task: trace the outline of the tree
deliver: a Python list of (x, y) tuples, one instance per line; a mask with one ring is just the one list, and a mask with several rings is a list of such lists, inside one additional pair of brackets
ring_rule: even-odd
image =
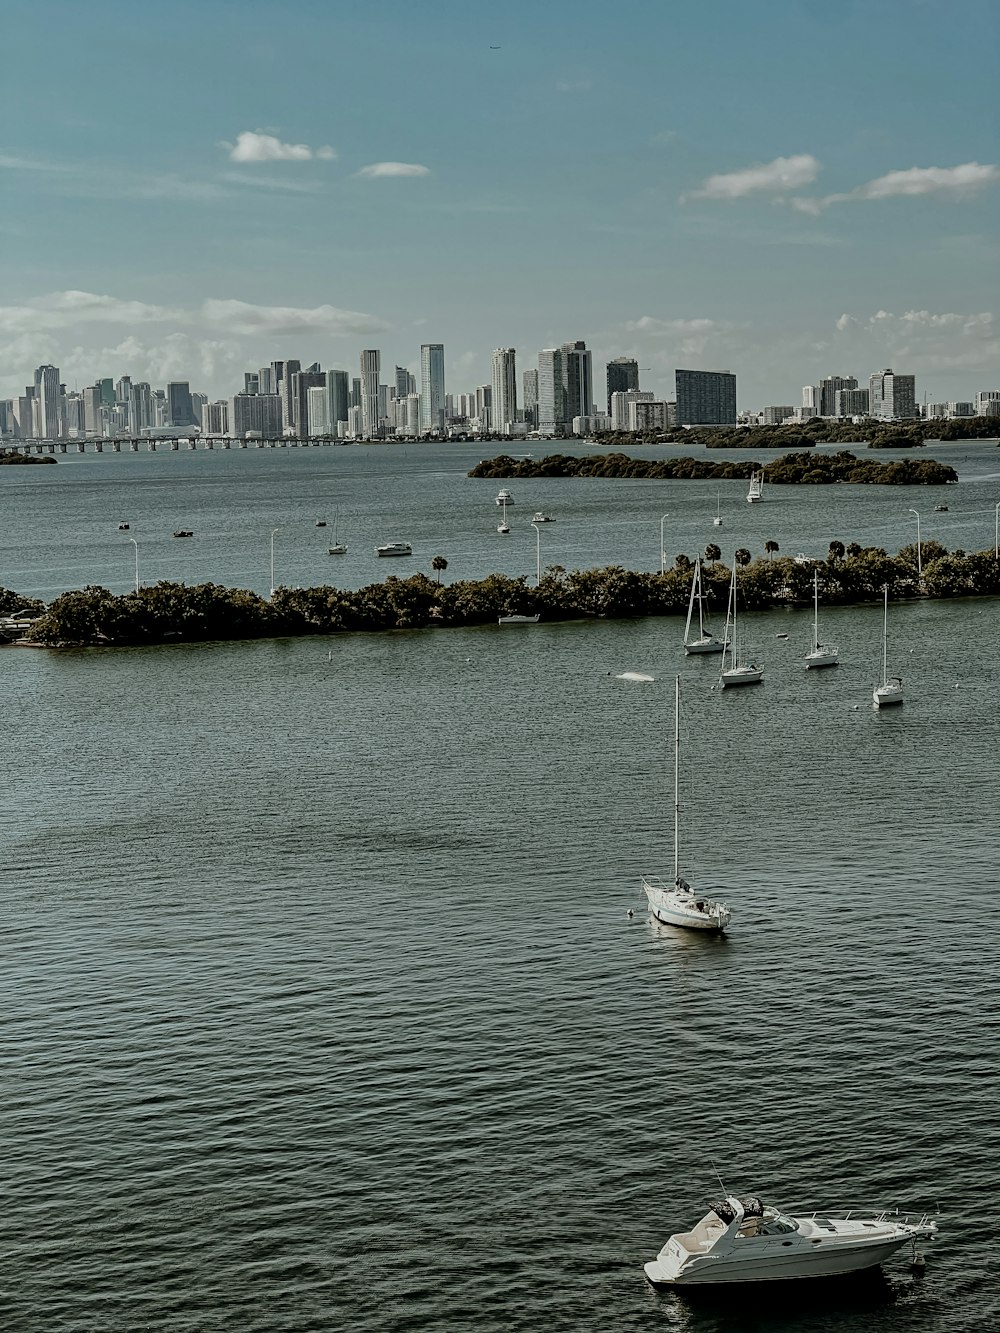
[(764, 545), (764, 548), (769, 560), (773, 554), (777, 554), (779, 551), (779, 545), (777, 541), (771, 540), (767, 540)]
[(705, 559), (713, 564), (721, 559), (721, 549), (717, 544), (709, 543), (705, 549)]
[(838, 540), (830, 541), (829, 548), (829, 560), (835, 562), (844, 558), (846, 551), (845, 545)]
[(432, 569), (437, 573), (437, 580), (440, 585), (441, 579), (441, 574), (448, 568), (448, 562), (446, 558), (441, 555), (436, 555), (432, 558), (431, 565)]
[(747, 566), (751, 560), (751, 552), (745, 548), (740, 548), (735, 551), (734, 556), (736, 563), (741, 567)]

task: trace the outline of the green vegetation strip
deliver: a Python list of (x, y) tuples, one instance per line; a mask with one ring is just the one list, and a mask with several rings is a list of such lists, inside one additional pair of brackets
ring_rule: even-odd
[[(680, 554), (666, 573), (645, 573), (614, 567), (568, 572), (555, 565), (546, 570), (537, 588), (526, 579), (493, 574), (483, 579), (440, 584), (424, 574), (390, 578), (353, 592), (327, 586), (309, 589), (278, 588), (270, 601), (252, 592), (209, 583), (195, 586), (165, 582), (121, 596), (96, 586), (62, 594), (49, 605), (0, 589), (0, 617), (19, 613), (40, 616), (27, 638), (43, 646), (134, 645), (330, 634), (340, 632), (466, 626), (495, 623), (502, 614), (540, 614), (544, 621), (685, 615), (691, 583), (691, 560)], [(892, 600), (1000, 595), (1000, 564), (991, 549), (972, 554), (947, 550), (937, 541), (924, 541), (921, 548), (923, 578), (918, 578), (916, 544), (905, 547), (894, 557), (881, 548), (833, 543), (823, 561), (775, 556), (776, 542), (767, 542), (768, 558), (752, 560), (746, 548), (735, 552), (741, 605), (755, 611), (781, 605), (811, 605), (814, 568), (820, 572), (820, 595), (825, 604), (856, 604), (877, 600), (886, 584)], [(711, 544), (705, 550), (704, 586), (709, 610), (724, 613), (730, 576), (717, 545)]]

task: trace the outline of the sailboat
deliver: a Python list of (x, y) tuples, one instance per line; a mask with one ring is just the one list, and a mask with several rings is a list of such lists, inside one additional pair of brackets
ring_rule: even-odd
[[(759, 683), (763, 677), (763, 669), (758, 667), (752, 662), (741, 662), (737, 634), (737, 599), (736, 568), (734, 562), (727, 615), (720, 684), (721, 689), (731, 687)], [(726, 666), (728, 656), (730, 663), (729, 667)]]
[(873, 703), (876, 708), (880, 708), (892, 705), (903, 704), (903, 685), (900, 677), (889, 677), (887, 671), (887, 622), (888, 600), (888, 584), (884, 588), (884, 608), (882, 658), (882, 683), (876, 686), (873, 692)]
[(721, 515), (721, 490), (717, 494), (717, 513), (713, 520), (713, 526), (720, 527), (724, 524)]
[(502, 535), (509, 535), (510, 529), (507, 520), (506, 508), (507, 506), (507, 498), (502, 501), (503, 509), (501, 522), (497, 526), (497, 532)]
[(679, 845), (679, 811), (680, 681), (679, 675), (675, 680), (674, 758), (674, 880), (672, 885), (665, 884), (659, 877), (642, 875), (642, 884), (652, 915), (658, 922), (695, 929), (722, 932), (730, 920), (730, 909), (725, 904), (695, 892), (680, 872)]
[[(722, 652), (725, 645), (723, 640), (717, 639), (704, 623), (702, 582), (700, 558), (696, 558), (683, 641), (686, 654), (704, 654)], [(694, 611), (696, 603), (698, 616), (698, 638), (691, 639), (691, 630)]]
[(345, 543), (340, 542), (338, 537), (339, 517), (339, 509), (335, 511), (334, 523), (333, 544), (328, 549), (329, 555), (342, 555), (347, 553), (347, 547)]
[(761, 501), (763, 497), (764, 473), (762, 468), (761, 470), (752, 472), (750, 479), (749, 487), (746, 499), (748, 503), (755, 503)]
[(834, 646), (821, 644), (818, 637), (818, 570), (814, 570), (814, 621), (812, 647), (805, 657), (805, 663), (806, 669), (838, 665), (839, 661), (839, 649)]

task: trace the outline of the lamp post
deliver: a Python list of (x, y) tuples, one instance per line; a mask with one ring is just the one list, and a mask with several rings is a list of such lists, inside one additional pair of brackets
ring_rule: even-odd
[(135, 548), (134, 552), (135, 560), (135, 591), (137, 595), (140, 590), (139, 559), (139, 554), (138, 541), (133, 537), (128, 538)]
[(274, 573), (275, 551), (275, 546), (274, 541), (275, 537), (280, 531), (278, 528), (271, 531), (270, 544), (270, 594), (273, 599), (275, 588), (275, 577)]
[(670, 515), (665, 513), (661, 518), (660, 523), (660, 570), (661, 576), (665, 571), (664, 533), (664, 525), (665, 521)]
[(536, 533), (536, 588), (540, 583), (540, 526), (536, 523), (532, 524)]
[(920, 523), (920, 515), (916, 510), (911, 508), (909, 512), (915, 516), (917, 529), (917, 546), (918, 568), (918, 582), (922, 582), (922, 553)]
[(1000, 555), (1000, 500), (995, 506), (995, 546), (994, 555), (996, 560)]

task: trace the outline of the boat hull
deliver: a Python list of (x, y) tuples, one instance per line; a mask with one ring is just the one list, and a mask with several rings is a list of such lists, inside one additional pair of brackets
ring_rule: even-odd
[(873, 692), (873, 703), (876, 708), (880, 708), (902, 705), (904, 696), (901, 684), (895, 683), (890, 683), (877, 687)]
[(839, 656), (837, 652), (828, 650), (818, 649), (806, 655), (805, 666), (807, 670), (817, 668), (839, 665)]
[(735, 668), (722, 673), (719, 686), (723, 689), (760, 683), (763, 678), (763, 670), (748, 668)]
[(656, 1287), (745, 1285), (751, 1283), (820, 1279), (856, 1273), (878, 1266), (902, 1246), (910, 1242), (910, 1236), (899, 1236), (876, 1243), (808, 1248), (793, 1253), (758, 1256), (749, 1261), (739, 1256), (720, 1256), (717, 1261), (707, 1256), (703, 1263), (694, 1265), (687, 1271), (673, 1273), (658, 1259), (646, 1263), (643, 1268), (647, 1278)]
[(707, 638), (684, 643), (684, 648), (686, 655), (715, 654), (723, 652), (725, 648), (724, 642), (713, 638)]

